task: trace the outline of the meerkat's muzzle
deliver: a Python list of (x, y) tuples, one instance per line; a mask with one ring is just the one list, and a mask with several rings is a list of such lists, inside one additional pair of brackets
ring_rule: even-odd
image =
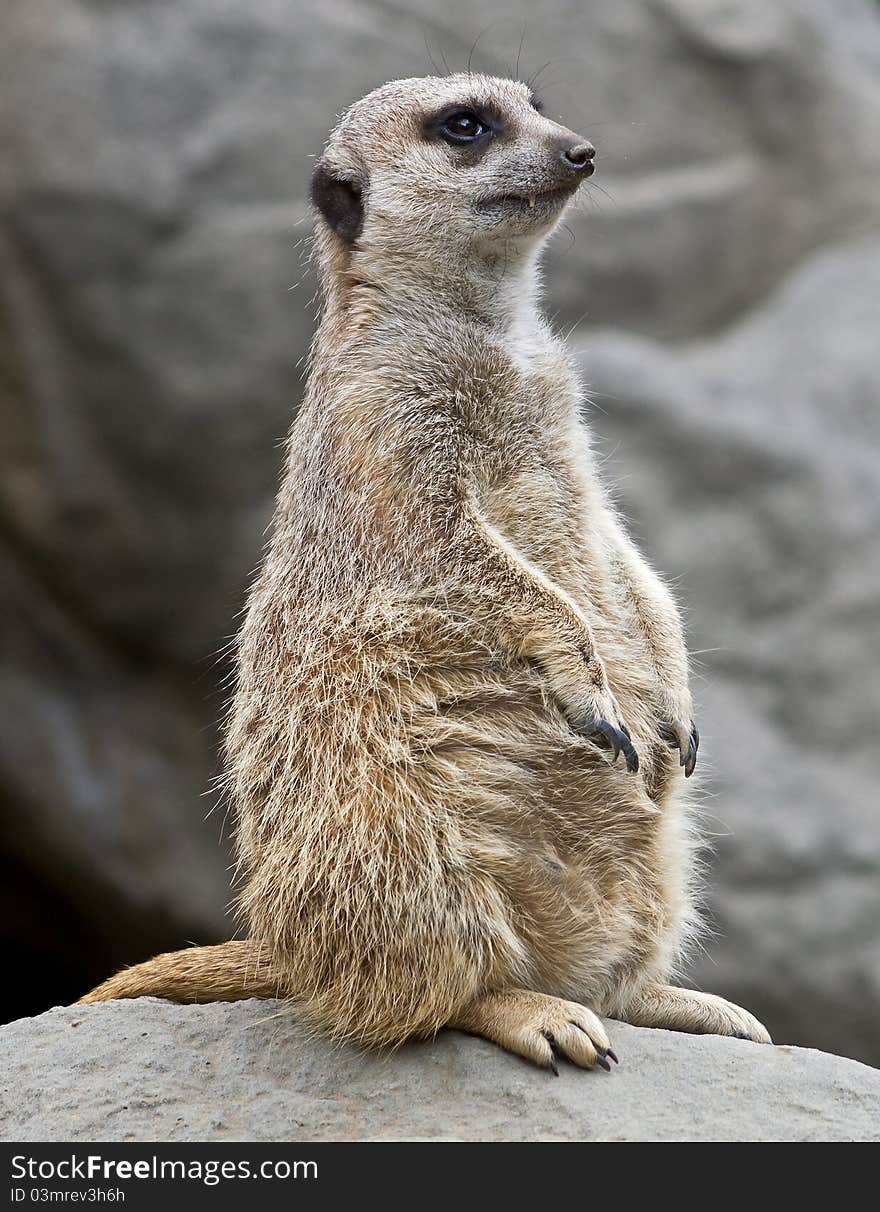
[(589, 142), (584, 140), (572, 145), (564, 144), (560, 150), (560, 159), (565, 169), (581, 178), (591, 176), (595, 170), (594, 159), (597, 149)]
[(570, 131), (555, 134), (548, 148), (549, 156), (543, 165), (535, 165), (529, 178), (521, 187), (506, 190), (482, 199), (478, 204), (479, 210), (491, 212), (495, 215), (531, 214), (536, 220), (542, 219), (562, 209), (583, 181), (594, 173), (596, 149), (590, 142)]

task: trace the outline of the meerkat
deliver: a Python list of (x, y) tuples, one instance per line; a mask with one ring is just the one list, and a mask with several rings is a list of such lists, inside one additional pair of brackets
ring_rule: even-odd
[(334, 1038), (383, 1049), (451, 1027), (476, 1034), (555, 1072), (559, 1056), (587, 1069), (615, 1058), (601, 1015), (640, 1025), (770, 1040), (749, 1012), (719, 997), (671, 985), (684, 949), (699, 928), (693, 882), (695, 840), (684, 780), (694, 772), (698, 748), (682, 623), (670, 592), (629, 538), (596, 466), (574, 364), (540, 312), (538, 255), (594, 163), (593, 145), (545, 116), (525, 83), (470, 74), (389, 82), (352, 106), (340, 120), (313, 174), (322, 301), (306, 395), (291, 428), (271, 542), (250, 598), (238, 645), (237, 683), (225, 739), (228, 786), (237, 814), (236, 850), (247, 939), (160, 957), (114, 976), (82, 1001), (151, 995), (189, 1002), (273, 996), (292, 999), (309, 1025)]

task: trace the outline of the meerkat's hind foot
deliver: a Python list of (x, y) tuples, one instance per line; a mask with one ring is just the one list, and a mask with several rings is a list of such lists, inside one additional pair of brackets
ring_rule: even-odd
[(717, 995), (666, 985), (657, 985), (646, 988), (618, 1017), (634, 1026), (652, 1027), (696, 1034), (714, 1034), (749, 1040), (758, 1043), (772, 1043), (771, 1037), (762, 1023), (744, 1008)]
[(582, 1068), (592, 1069), (597, 1066), (610, 1071), (609, 1059), (618, 1062), (602, 1022), (593, 1011), (580, 1004), (521, 989), (509, 989), (480, 996), (463, 1008), (447, 1026), (484, 1037), (558, 1075), (557, 1059), (563, 1058)]

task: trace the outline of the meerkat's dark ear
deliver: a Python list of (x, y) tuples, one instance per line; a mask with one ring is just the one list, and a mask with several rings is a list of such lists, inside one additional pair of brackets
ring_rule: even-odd
[(338, 171), (322, 160), (317, 165), (311, 180), (311, 198), (314, 205), (334, 232), (347, 243), (354, 243), (362, 229), (364, 214), (363, 189), (359, 182), (340, 175)]

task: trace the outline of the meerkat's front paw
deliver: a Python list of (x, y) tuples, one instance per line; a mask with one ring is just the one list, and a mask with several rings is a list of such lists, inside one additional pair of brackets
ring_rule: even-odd
[(639, 758), (619, 707), (604, 677), (604, 671), (599, 665), (599, 672), (591, 678), (592, 685), (578, 688), (579, 692), (567, 713), (572, 727), (603, 748), (610, 748), (612, 764), (622, 752), (627, 769), (631, 774), (639, 770)]
[(699, 732), (696, 725), (692, 719), (665, 720), (661, 719), (658, 724), (658, 732), (661, 737), (671, 748), (678, 749), (680, 756), (680, 765), (684, 767), (685, 777), (689, 777), (693, 774), (696, 764), (700, 740)]
[(639, 770), (639, 759), (621, 712), (608, 683), (603, 663), (592, 648), (581, 649), (576, 665), (568, 659), (558, 662), (549, 659), (543, 662), (553, 694), (573, 729), (603, 748), (610, 749), (612, 764), (623, 753), (627, 769), (633, 774)]
[(606, 743), (612, 750), (612, 763), (616, 761), (619, 754), (623, 752), (627, 768), (632, 773), (636, 773), (639, 768), (639, 758), (632, 742), (629, 730), (621, 721), (618, 727), (605, 718), (599, 719), (589, 735), (592, 739), (596, 740), (601, 744)]
[(482, 1036), (558, 1075), (557, 1059), (563, 1058), (582, 1068), (600, 1067), (610, 1072), (609, 1060), (618, 1062), (602, 1022), (593, 1011), (580, 1004), (521, 989), (511, 989), (480, 996), (461, 1011), (448, 1026)]
[(627, 770), (634, 774), (639, 768), (639, 758), (632, 741), (630, 732), (623, 720), (619, 707), (607, 684), (593, 691), (572, 718), (572, 725), (600, 746), (611, 748), (613, 764), (623, 752)]
[(568, 708), (566, 712), (571, 727), (604, 749), (610, 749), (612, 765), (623, 752), (627, 770), (632, 773), (639, 770), (639, 759), (628, 728), (623, 721), (618, 705), (609, 690), (603, 693), (581, 694), (575, 706)]

